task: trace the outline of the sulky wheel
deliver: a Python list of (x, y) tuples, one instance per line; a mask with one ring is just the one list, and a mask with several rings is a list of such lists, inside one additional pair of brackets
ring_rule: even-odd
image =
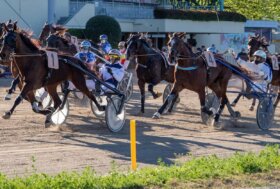
[(82, 92), (78, 91), (73, 91), (73, 93), (74, 97), (80, 100), (82, 100), (86, 97), (85, 96)]
[(125, 123), (125, 109), (124, 105), (123, 107), (120, 114), (117, 114), (117, 112), (121, 104), (121, 98), (118, 97), (118, 96), (114, 96), (110, 98), (107, 98), (108, 102), (107, 107), (106, 105), (105, 116), (106, 124), (108, 128), (111, 132), (116, 132), (120, 131), (123, 127)]
[[(102, 118), (102, 120), (105, 116), (105, 111), (102, 111), (98, 110), (98, 109), (94, 102), (92, 100), (90, 104), (91, 105), (91, 109), (93, 113), (96, 117), (97, 118)], [(101, 97), (96, 97), (97, 102), (102, 106), (106, 106), (107, 105), (107, 101), (106, 96), (99, 96)]]
[(273, 123), (274, 115), (274, 111), (272, 99), (268, 97), (266, 97), (261, 100), (260, 100), (259, 104), (257, 108), (257, 112), (256, 116), (258, 127), (263, 130), (267, 130), (272, 127)]
[[(211, 92), (213, 93), (209, 93), (206, 95), (205, 102), (205, 106), (207, 109), (212, 111), (213, 112), (217, 112), (219, 108), (220, 104), (220, 102), (218, 98), (215, 94), (215, 93)], [(213, 119), (214, 117), (207, 114), (208, 113), (202, 112), (201, 113), (202, 122), (205, 124), (212, 123), (212, 121), (208, 119)]]
[(125, 95), (125, 102), (128, 102), (130, 99), (133, 93), (133, 89), (132, 74), (130, 73), (128, 74), (126, 74), (123, 79), (122, 79), (118, 85), (117, 89)]
[(165, 88), (163, 94), (163, 103), (164, 103), (167, 97), (170, 93), (172, 88), (172, 84), (168, 83)]
[[(52, 114), (51, 119), (52, 123), (56, 125), (60, 125), (64, 123), (69, 113), (69, 103), (67, 99), (63, 107), (61, 109), (60, 107)], [(64, 95), (59, 95), (60, 98), (63, 102)], [(52, 105), (53, 107), (53, 102)]]
[(42, 102), (42, 109), (44, 109), (50, 106), (52, 102), (51, 96), (46, 92), (44, 88), (39, 88), (41, 89), (36, 90), (35, 95), (35, 97), (38, 102)]

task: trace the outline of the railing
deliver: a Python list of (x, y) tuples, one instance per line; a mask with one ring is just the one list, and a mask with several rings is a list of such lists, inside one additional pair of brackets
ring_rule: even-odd
[(112, 2), (98, 1), (82, 1), (84, 2), (71, 1), (70, 4), (70, 13), (69, 11), (70, 16), (72, 16), (78, 12), (85, 4), (91, 3), (95, 4), (95, 10), (97, 15), (106, 15), (111, 16), (117, 18), (129, 19), (140, 18), (147, 18), (145, 19), (153, 18), (153, 11), (155, 7), (155, 4), (151, 4), (131, 3)]
[(177, 0), (70, 0), (70, 8), (69, 12), (70, 16), (75, 15), (85, 4), (90, 3), (95, 4), (96, 10), (96, 15), (106, 15), (111, 16), (117, 18), (131, 19), (140, 18), (146, 19), (153, 18), (153, 10), (158, 7), (169, 9), (173, 9), (196, 10), (223, 10), (223, 0), (188, 0), (183, 1)]

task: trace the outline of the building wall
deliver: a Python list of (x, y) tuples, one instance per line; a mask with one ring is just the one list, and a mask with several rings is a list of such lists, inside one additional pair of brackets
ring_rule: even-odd
[[(38, 36), (40, 34), (42, 27), (44, 24), (48, 19), (48, 0), (8, 0), (7, 2), (14, 8), (16, 12), (18, 12), (24, 20), (28, 23), (28, 25), (25, 23), (23, 21), (6, 3), (4, 0), (0, 0), (0, 11), (1, 13), (0, 22), (6, 22), (7, 20), (12, 19), (13, 21), (18, 20), (18, 25), (22, 28), (29, 28), (29, 25), (34, 32), (34, 35)], [(68, 16), (69, 8), (69, 0), (54, 0), (55, 2), (55, 15), (56, 21), (61, 17)]]
[(93, 4), (86, 4), (82, 9), (69, 20), (65, 25), (66, 27), (71, 28), (85, 28), (87, 22), (91, 17), (95, 16), (95, 5)]

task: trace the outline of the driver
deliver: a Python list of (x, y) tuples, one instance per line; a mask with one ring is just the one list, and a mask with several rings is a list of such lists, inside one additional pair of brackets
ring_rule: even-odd
[[(251, 77), (254, 82), (254, 84), (260, 88), (264, 91), (267, 91), (267, 85), (271, 82), (272, 78), (272, 71), (270, 67), (266, 62), (267, 55), (266, 54), (263, 50), (258, 50), (253, 54), (254, 56), (254, 61), (250, 63), (242, 60), (240, 59), (237, 60), (237, 63), (241, 68), (243, 70)], [(257, 91), (259, 91), (257, 87), (251, 86)]]
[(95, 62), (96, 61), (95, 54), (93, 53), (89, 50), (91, 46), (91, 43), (89, 41), (85, 40), (83, 41), (82, 41), (80, 45), (81, 51), (76, 54), (75, 57), (79, 59), (84, 62), (87, 67), (91, 70), (95, 69), (94, 68)]

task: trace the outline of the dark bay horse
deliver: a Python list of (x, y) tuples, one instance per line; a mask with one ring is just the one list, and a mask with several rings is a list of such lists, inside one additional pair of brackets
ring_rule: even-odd
[[(5, 113), (2, 117), (5, 119), (9, 119), (15, 109), (20, 103), (24, 99), (29, 100), (32, 105), (32, 109), (37, 113), (47, 114), (46, 112), (42, 112), (34, 107), (35, 99), (34, 95), (34, 91), (42, 87), (45, 87), (52, 98), (54, 102), (54, 109), (59, 108), (61, 101), (57, 93), (57, 86), (63, 82), (67, 80), (71, 80), (77, 88), (95, 102), (98, 108), (100, 109), (103, 107), (100, 107), (92, 93), (87, 88), (84, 75), (80, 70), (70, 65), (70, 63), (75, 64), (82, 67), (85, 67), (82, 62), (75, 58), (69, 56), (63, 55), (59, 55), (59, 69), (53, 69), (50, 76), (50, 68), (48, 68), (47, 59), (45, 52), (41, 50), (35, 45), (32, 43), (31, 39), (26, 36), (23, 32), (18, 30), (15, 22), (13, 30), (9, 30), (5, 25), (4, 27), (6, 32), (3, 38), (4, 41), (0, 53), (1, 58), (5, 60), (6, 59), (13, 58), (12, 65), (17, 68), (19, 77), (22, 85), (20, 94), (16, 99), (11, 109)], [(50, 114), (46, 118), (45, 125), (47, 128), (50, 124)], [(54, 111), (50, 111), (53, 113)]]
[[(272, 70), (272, 78), (271, 85), (278, 86), (279, 88), (280, 84), (280, 70), (273, 70), (272, 61), (270, 53), (268, 51), (268, 47), (269, 45), (265, 38), (258, 35), (256, 36), (250, 36), (248, 41), (249, 57), (250, 58), (252, 59), (254, 52), (255, 52), (260, 49), (263, 49), (267, 54), (267, 59), (266, 61), (270, 66)], [(280, 95), (279, 92), (276, 100), (274, 104), (274, 106), (275, 108), (278, 104), (280, 100)], [(250, 106), (250, 110), (253, 110), (256, 102), (256, 99), (253, 99), (252, 105)], [(238, 95), (238, 97), (233, 101), (234, 105), (237, 103), (241, 96), (242, 95)], [(280, 57), (278, 55), (278, 63)]]
[(59, 25), (49, 24), (46, 22), (43, 27), (41, 32), (39, 36), (39, 40), (43, 46), (44, 45), (46, 44), (46, 41), (49, 35), (53, 34), (57, 32), (65, 32), (67, 29), (64, 27)]
[(221, 104), (219, 110), (215, 114), (214, 119), (215, 123), (218, 122), (220, 115), (222, 112), (225, 104), (229, 105), (228, 100), (226, 93), (227, 85), (232, 73), (226, 66), (217, 63), (217, 67), (210, 67), (208, 68), (203, 55), (197, 55), (193, 54), (189, 48), (187, 47), (179, 34), (175, 33), (170, 38), (168, 45), (171, 48), (168, 57), (170, 62), (177, 62), (175, 73), (175, 80), (170, 94), (167, 98), (164, 103), (154, 115), (153, 118), (160, 118), (160, 116), (169, 103), (171, 103), (171, 107), (173, 106), (180, 92), (184, 89), (188, 89), (198, 93), (200, 101), (201, 108), (201, 112), (210, 115), (214, 113), (205, 107), (205, 89), (207, 86), (214, 91), (218, 98), (221, 98)]
[(138, 81), (138, 85), (140, 90), (141, 96), (141, 109), (139, 113), (144, 113), (145, 95), (145, 84), (148, 83), (148, 90), (152, 95), (154, 99), (159, 97), (161, 94), (154, 92), (153, 87), (159, 83), (164, 80), (170, 83), (174, 83), (174, 66), (170, 66), (164, 59), (160, 53), (149, 46), (145, 39), (141, 38), (141, 35), (137, 34), (130, 36), (126, 43), (127, 45), (127, 54), (126, 58), (129, 59), (136, 58), (136, 70)]

